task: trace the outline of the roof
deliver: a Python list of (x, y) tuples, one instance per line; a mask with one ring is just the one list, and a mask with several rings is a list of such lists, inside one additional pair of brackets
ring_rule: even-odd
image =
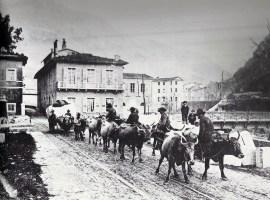
[(68, 55), (62, 56), (57, 56), (52, 58), (35, 74), (34, 78), (38, 78), (39, 76), (40, 75), (48, 70), (52, 67), (57, 63), (65, 63), (82, 64), (86, 64), (105, 65), (111, 65), (122, 66), (128, 64), (128, 62), (121, 60), (122, 59), (117, 60), (109, 58), (102, 57), (91, 55), (93, 54), (81, 53), (77, 53), (75, 54)]
[(161, 78), (157, 77), (157, 78), (153, 80), (157, 82), (158, 81), (171, 81), (178, 80), (183, 81), (183, 79), (181, 77), (177, 76), (173, 77), (171, 77)]
[(14, 61), (21, 61), (23, 64), (24, 65), (27, 63), (28, 57), (23, 54), (13, 53), (1, 53), (0, 55), (0, 59), (2, 59)]
[(123, 73), (123, 78), (126, 79), (143, 79), (141, 78), (151, 80), (154, 78), (146, 74), (134, 73)]

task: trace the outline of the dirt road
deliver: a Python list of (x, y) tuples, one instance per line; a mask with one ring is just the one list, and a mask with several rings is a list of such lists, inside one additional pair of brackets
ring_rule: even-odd
[[(180, 168), (178, 168), (180, 179), (177, 180), (172, 178), (168, 184), (163, 184), (167, 170), (167, 164), (163, 164), (160, 175), (155, 175), (155, 169), (157, 165), (159, 156), (151, 157), (151, 146), (145, 146), (143, 150), (144, 162), (140, 164), (137, 159), (134, 164), (130, 164), (131, 158), (120, 162), (118, 154), (114, 155), (111, 150), (106, 155), (102, 150), (101, 146), (96, 147), (85, 142), (74, 141), (74, 137), (65, 137), (58, 135), (45, 134), (38, 132), (31, 133), (37, 141), (37, 145), (39, 148), (40, 156), (37, 152), (37, 162), (43, 162), (44, 166), (44, 178), (50, 192), (56, 196), (51, 199), (92, 199), (110, 199), (114, 198), (123, 199), (270, 199), (270, 182), (269, 178), (262, 177), (248, 173), (230, 169), (226, 169), (225, 173), (228, 177), (230, 181), (221, 181), (218, 166), (211, 165), (207, 181), (202, 181), (200, 177), (203, 170), (203, 164), (197, 161), (194, 167), (194, 176), (190, 178), (190, 184), (186, 185), (183, 179), (182, 173)], [(33, 119), (36, 130), (46, 132), (47, 130), (47, 121), (41, 118)], [(131, 157), (131, 153), (127, 151), (127, 156)], [(86, 130), (86, 138), (89, 134)], [(51, 167), (52, 163), (56, 163)]]

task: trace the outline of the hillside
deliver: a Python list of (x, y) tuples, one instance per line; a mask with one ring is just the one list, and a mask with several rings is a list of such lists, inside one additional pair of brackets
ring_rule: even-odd
[(260, 44), (258, 44), (256, 49), (254, 52), (252, 57), (247, 61), (245, 65), (238, 70), (233, 76), (233, 77), (227, 80), (224, 85), (224, 89), (227, 93), (232, 92), (240, 92), (257, 91), (261, 91), (265, 95), (270, 96), (270, 34), (268, 34)]

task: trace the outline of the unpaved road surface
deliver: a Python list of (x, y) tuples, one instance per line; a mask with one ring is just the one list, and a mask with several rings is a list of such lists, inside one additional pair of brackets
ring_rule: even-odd
[(197, 161), (194, 167), (194, 174), (190, 179), (190, 184), (185, 184), (180, 167), (178, 168), (180, 179), (174, 179), (172, 175), (170, 182), (164, 185), (164, 181), (167, 170), (167, 164), (166, 162), (161, 166), (160, 175), (154, 173), (158, 163), (158, 154), (154, 157), (151, 156), (151, 150), (150, 146), (144, 145), (143, 152), (144, 163), (139, 163), (137, 159), (133, 165), (130, 162), (131, 153), (126, 149), (128, 159), (120, 162), (118, 154), (114, 155), (111, 150), (107, 154), (103, 152), (101, 146), (96, 147), (88, 144), (88, 131), (86, 131), (86, 142), (81, 142), (75, 141), (73, 135), (66, 137), (59, 135), (45, 134), (48, 130), (47, 125), (47, 121), (43, 118), (37, 118), (32, 121), (37, 132), (31, 132), (37, 142), (38, 150), (36, 157), (36, 161), (44, 165), (42, 169), (44, 173), (43, 178), (45, 183), (48, 184), (49, 193), (53, 195), (50, 199), (112, 199), (116, 198), (121, 199), (220, 199), (270, 199), (270, 179), (237, 170), (225, 169), (225, 173), (230, 180), (226, 181), (221, 180), (218, 166), (212, 164), (210, 167), (207, 181), (201, 181), (201, 174), (203, 171), (203, 164)]

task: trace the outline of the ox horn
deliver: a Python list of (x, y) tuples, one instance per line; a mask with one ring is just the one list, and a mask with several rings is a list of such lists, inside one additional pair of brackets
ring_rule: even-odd
[(199, 141), (197, 136), (196, 140), (195, 145), (197, 145)]
[(184, 136), (181, 136), (181, 144), (187, 144), (183, 142), (183, 137), (186, 142), (186, 140)]
[(239, 140), (240, 136), (239, 130), (238, 132), (237, 130), (238, 135), (237, 140)]

